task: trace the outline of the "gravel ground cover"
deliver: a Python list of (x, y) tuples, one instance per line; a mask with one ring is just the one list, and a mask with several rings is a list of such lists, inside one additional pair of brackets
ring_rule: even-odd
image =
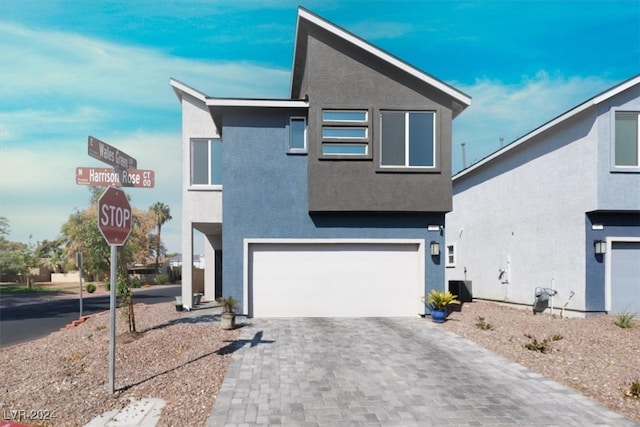
[[(624, 396), (631, 383), (640, 380), (640, 322), (636, 322), (633, 328), (624, 329), (615, 325), (613, 316), (602, 315), (585, 318), (562, 318), (545, 313), (534, 315), (531, 308), (517, 308), (490, 302), (477, 301), (463, 305), (459, 311), (454, 311), (442, 326), (447, 329), (553, 380), (564, 384), (640, 424), (640, 400)], [(532, 337), (540, 342), (549, 337), (549, 352), (543, 353), (526, 349), (524, 345), (532, 343)], [(492, 329), (482, 329), (481, 324), (492, 325)], [(556, 341), (551, 340), (554, 336), (563, 338)]]
[(97, 314), (73, 329), (54, 333), (42, 339), (0, 350), (0, 411), (3, 419), (13, 418), (11, 410), (26, 415), (27, 424), (41, 426), (82, 426), (95, 417), (110, 410), (123, 408), (133, 399), (156, 397), (166, 401), (160, 420), (159, 426), (204, 426), (210, 414), (232, 354), (228, 352), (230, 344), (238, 337), (240, 330), (228, 331), (220, 329), (217, 323), (202, 322), (176, 311), (172, 302), (152, 305), (137, 304), (134, 309), (138, 336), (128, 334), (127, 324), (118, 312), (117, 327), (115, 395), (109, 393), (109, 357), (109, 312)]
[[(109, 313), (95, 315), (74, 329), (54, 333), (42, 339), (0, 350), (0, 414), (7, 419), (13, 411), (35, 412), (42, 418), (48, 413), (50, 420), (30, 419), (29, 424), (41, 426), (82, 426), (95, 417), (110, 410), (125, 407), (131, 399), (154, 397), (166, 400), (159, 426), (204, 426), (210, 414), (232, 355), (229, 351), (231, 343), (238, 337), (240, 330), (224, 331), (214, 322), (203, 322), (176, 311), (171, 303), (135, 306), (138, 336), (132, 337), (126, 332), (126, 324), (119, 315), (117, 332), (118, 336), (116, 367), (116, 396), (111, 396), (108, 391)], [(441, 326), (552, 379), (558, 381), (640, 423), (640, 399), (625, 397), (624, 393), (632, 381), (640, 381), (640, 327), (621, 329), (615, 325), (612, 316), (598, 316), (585, 319), (561, 319), (487, 302), (465, 303), (460, 312), (453, 312)], [(551, 351), (545, 353), (533, 352), (522, 347), (531, 341), (525, 333), (540, 340), (557, 335), (563, 339), (550, 342)], [(483, 329), (477, 327), (480, 317), (493, 328)]]

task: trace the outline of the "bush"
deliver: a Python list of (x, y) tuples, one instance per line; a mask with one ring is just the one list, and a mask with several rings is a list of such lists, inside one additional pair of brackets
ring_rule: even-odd
[(627, 311), (620, 313), (619, 313), (615, 315), (615, 322), (614, 320), (615, 325), (621, 328), (629, 328), (633, 327), (633, 325), (634, 313), (633, 313)]
[(130, 287), (133, 288), (138, 288), (142, 287), (142, 282), (139, 278), (135, 277), (130, 282)]
[(167, 283), (168, 279), (169, 278), (165, 275), (163, 274), (159, 274), (155, 276), (155, 281), (157, 285), (163, 285)]
[(486, 322), (484, 317), (478, 316), (477, 315), (476, 322), (476, 326), (478, 329), (485, 330), (492, 330), (494, 326), (490, 323)]
[(96, 286), (92, 283), (90, 283), (86, 285), (86, 289), (88, 293), (94, 293), (96, 290)]
[(625, 393), (626, 397), (632, 397), (638, 399), (640, 399), (640, 380), (638, 380), (631, 383), (628, 389)]
[(544, 338), (542, 341), (538, 341), (535, 337), (529, 334), (525, 334), (525, 337), (529, 338), (531, 341), (523, 345), (526, 349), (542, 353), (547, 353), (551, 351), (551, 341), (558, 341), (564, 338), (560, 335), (555, 335), (551, 337)]
[(106, 291), (110, 291), (110, 281), (106, 281), (108, 282), (105, 282), (104, 286)]

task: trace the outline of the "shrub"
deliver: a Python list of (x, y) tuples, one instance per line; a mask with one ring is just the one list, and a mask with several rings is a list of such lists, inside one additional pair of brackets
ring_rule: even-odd
[(541, 341), (539, 341), (533, 336), (529, 334), (525, 334), (525, 337), (529, 338), (531, 341), (523, 345), (526, 349), (542, 353), (547, 353), (551, 351), (551, 343), (554, 341), (558, 341), (564, 338), (560, 335), (554, 335), (550, 337), (545, 338)]
[(142, 286), (142, 282), (139, 278), (135, 277), (130, 282), (130, 287), (133, 288), (139, 288)]
[(477, 327), (482, 330), (492, 330), (494, 326), (490, 323), (486, 322), (484, 317), (478, 316), (476, 319), (476, 327)]
[(90, 283), (86, 285), (86, 289), (88, 293), (94, 293), (96, 290), (96, 286), (92, 283)]
[(104, 286), (106, 291), (110, 291), (110, 281), (106, 281), (108, 282), (105, 282)]
[(631, 383), (628, 389), (625, 393), (625, 396), (630, 397), (637, 398), (635, 399), (640, 399), (640, 380), (638, 380)]
[(159, 274), (155, 276), (155, 281), (157, 285), (163, 285), (167, 283), (168, 279), (169, 278), (165, 275), (163, 274)]
[(620, 313), (619, 313), (615, 315), (615, 322), (614, 320), (615, 325), (621, 328), (629, 328), (633, 327), (634, 323), (633, 321), (634, 317), (634, 313), (633, 313), (627, 311)]

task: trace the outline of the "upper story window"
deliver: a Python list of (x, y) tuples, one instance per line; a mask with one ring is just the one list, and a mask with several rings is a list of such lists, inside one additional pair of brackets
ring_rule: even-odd
[(307, 126), (305, 117), (291, 117), (289, 127), (289, 138), (288, 153), (307, 153)]
[(380, 145), (381, 149), (381, 167), (406, 167), (431, 168), (435, 167), (436, 149), (435, 122), (435, 112), (415, 111), (382, 111), (380, 115), (381, 123)]
[(333, 156), (358, 157), (367, 156), (369, 153), (369, 110), (324, 109), (322, 112), (322, 129), (321, 133), (322, 141), (322, 149), (321, 154), (328, 157)]
[(635, 168), (640, 167), (640, 150), (639, 146), (640, 122), (638, 112), (631, 112), (615, 111), (615, 146), (614, 151), (615, 167), (630, 167)]
[(220, 139), (191, 139), (191, 185), (197, 185), (209, 186), (222, 185), (222, 143)]

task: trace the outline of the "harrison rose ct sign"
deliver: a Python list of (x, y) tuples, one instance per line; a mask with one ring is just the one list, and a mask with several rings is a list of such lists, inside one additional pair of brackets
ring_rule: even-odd
[(109, 245), (122, 246), (126, 241), (131, 231), (132, 219), (132, 215), (131, 208), (124, 192), (114, 187), (108, 187), (98, 201), (98, 226), (102, 234)]

